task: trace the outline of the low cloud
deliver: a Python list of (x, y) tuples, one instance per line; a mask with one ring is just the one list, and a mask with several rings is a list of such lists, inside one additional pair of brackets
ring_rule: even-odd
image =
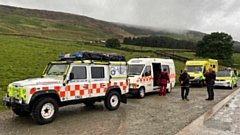
[(139, 25), (145, 26), (149, 26), (174, 31), (180, 31), (185, 29), (189, 29), (209, 33), (217, 31), (221, 32), (225, 32), (233, 36), (234, 40), (240, 41), (240, 30), (239, 32), (240, 26), (240, 1), (234, 0), (200, 0), (202, 1), (196, 0), (148, 0), (150, 1), (142, 0), (129, 0), (125, 1), (121, 0), (79, 0), (70, 0), (72, 1), (64, 0), (53, 0), (49, 1), (41, 0), (23, 0), (19, 1), (13, 0), (0, 0), (0, 3), (4, 5), (16, 6), (21, 7), (35, 9), (41, 9), (65, 12), (83, 15), (90, 17), (107, 21), (116, 22)]

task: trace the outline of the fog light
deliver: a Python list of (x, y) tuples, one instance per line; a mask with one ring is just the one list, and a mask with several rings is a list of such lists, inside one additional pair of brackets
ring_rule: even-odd
[(22, 98), (20, 98), (19, 101), (20, 104), (22, 104)]

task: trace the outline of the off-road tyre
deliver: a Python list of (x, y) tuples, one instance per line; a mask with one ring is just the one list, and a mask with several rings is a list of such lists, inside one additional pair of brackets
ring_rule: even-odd
[(112, 111), (118, 109), (120, 105), (121, 100), (119, 92), (115, 91), (110, 91), (108, 95), (106, 97), (104, 101), (104, 104), (106, 108), (110, 111)]
[[(57, 101), (54, 98), (50, 97), (43, 97), (39, 99), (35, 102), (34, 103), (32, 109), (32, 116), (36, 123), (41, 125), (44, 124), (50, 123), (55, 120), (56, 117), (59, 109)], [(48, 114), (50, 116), (45, 116)], [(49, 111), (51, 112), (48, 112)]]

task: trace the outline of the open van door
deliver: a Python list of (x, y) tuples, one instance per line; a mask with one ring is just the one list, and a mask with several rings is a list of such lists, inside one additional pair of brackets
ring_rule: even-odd
[(154, 80), (153, 84), (153, 88), (154, 90), (157, 89), (159, 90), (160, 83), (158, 81), (159, 74), (160, 74), (162, 70), (161, 67), (161, 63), (152, 63), (153, 71), (153, 78), (154, 76), (153, 82)]

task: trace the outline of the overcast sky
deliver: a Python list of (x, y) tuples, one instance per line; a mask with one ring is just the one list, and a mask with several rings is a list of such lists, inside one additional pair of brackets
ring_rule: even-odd
[(164, 28), (173, 30), (182, 29), (189, 29), (199, 31), (206, 33), (217, 32), (225, 32), (231, 35), (234, 40), (240, 41), (240, 0), (0, 0), (0, 4), (34, 9), (41, 9), (65, 12), (88, 16), (97, 19), (108, 21), (147, 26), (151, 26), (160, 28)]

